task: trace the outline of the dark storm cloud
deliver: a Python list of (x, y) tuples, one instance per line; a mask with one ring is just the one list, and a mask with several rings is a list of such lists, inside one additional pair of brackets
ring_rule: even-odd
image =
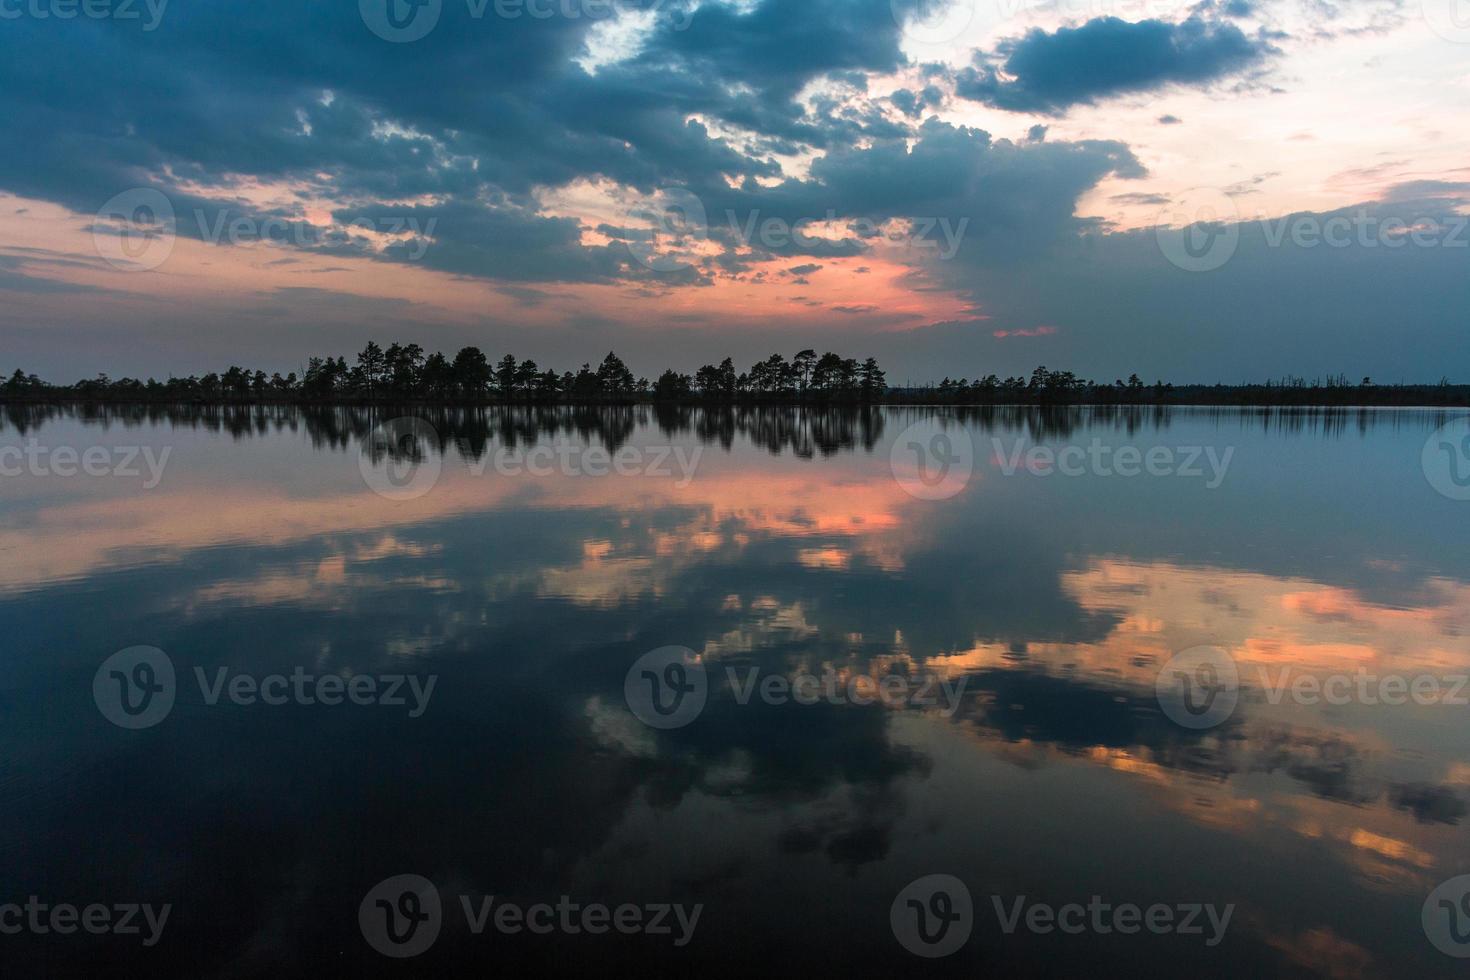
[[(1141, 173), (1126, 146), (1101, 142), (1026, 146), (994, 141), (984, 131), (929, 122), (916, 128), (894, 118), (917, 117), (944, 99), (936, 85), (890, 95), (898, 116), (861, 97), (869, 73), (888, 73), (907, 64), (888, 0), (766, 0), (750, 9), (712, 3), (658, 18), (635, 56), (589, 73), (576, 63), (592, 20), (472, 17), (466, 5), (445, 2), (437, 29), (415, 44), (389, 44), (367, 30), (354, 6), (224, 0), (210, 5), (176, 5), (154, 32), (112, 22), (24, 20), (6, 24), (7, 59), (0, 61), (0, 126), (30, 135), (0, 160), (0, 188), (91, 213), (120, 190), (150, 186), (170, 196), (181, 236), (212, 240), (233, 221), (276, 222), (288, 244), (320, 252), (408, 262), (458, 275), (518, 282), (656, 281), (665, 286), (707, 284), (715, 267), (736, 271), (768, 257), (860, 255), (875, 243), (857, 231), (839, 241), (742, 241), (741, 227), (753, 216), (787, 223), (922, 216), (977, 222), (971, 233), (1023, 240), (1077, 230), (1073, 202), (1103, 176)], [(625, 241), (583, 246), (578, 220), (544, 214), (533, 191), (604, 178), (646, 192), (682, 186), (710, 211), (710, 237), (725, 249), (702, 268), (656, 275), (634, 260)], [(425, 235), (386, 247), (358, 234), (324, 234), (307, 220), (312, 199), (330, 201), (339, 225), (415, 222)], [(302, 203), (262, 209), (241, 198), (236, 188), (243, 179), (293, 183)], [(805, 152), (819, 151), (808, 179), (788, 178), (771, 154)], [(755, 134), (736, 145), (701, 119)], [(832, 85), (799, 103), (795, 95), (821, 77)]]
[[(577, 245), (565, 222), (538, 217), (527, 197), (531, 189), (602, 177), (643, 188), (735, 175), (743, 178), (779, 176), (777, 164), (734, 148), (689, 117), (696, 113), (752, 127), (788, 151), (880, 125), (888, 136), (902, 131), (880, 117), (852, 118), (833, 105), (825, 118), (808, 116), (790, 97), (811, 78), (830, 71), (888, 70), (903, 62), (887, 1), (801, 3), (771, 0), (746, 13), (709, 5), (693, 13), (686, 30), (664, 15), (639, 56), (592, 77), (575, 63), (592, 20), (473, 17), (463, 4), (445, 3), (438, 28), (417, 43), (389, 45), (366, 29), (353, 4), (225, 3), (173, 7), (154, 32), (112, 22), (25, 19), (6, 23), (0, 125), (29, 138), (15, 141), (0, 162), (0, 187), (21, 195), (56, 201), (85, 215), (122, 190), (149, 185), (169, 193), (181, 215), (180, 234), (199, 233), (191, 210), (264, 218), (233, 199), (232, 187), (242, 178), (301, 182), (305, 191), (342, 203), (345, 210), (371, 210), (382, 202), (432, 196), (444, 203), (442, 267), (482, 275), (530, 279), (595, 280), (616, 273), (616, 262)], [(165, 172), (195, 188), (181, 199), (162, 176)]]
[(977, 65), (961, 72), (956, 79), (956, 94), (1006, 110), (1059, 115), (1074, 106), (1121, 94), (1156, 89), (1170, 84), (1206, 85), (1254, 68), (1277, 50), (1263, 37), (1249, 37), (1236, 26), (1194, 16), (1180, 23), (1151, 20), (1130, 22), (1111, 17), (1094, 19), (1078, 27), (1064, 27), (1051, 34), (1036, 27), (1021, 37), (1002, 42), (996, 53), (1003, 59), (998, 67), (982, 55)]

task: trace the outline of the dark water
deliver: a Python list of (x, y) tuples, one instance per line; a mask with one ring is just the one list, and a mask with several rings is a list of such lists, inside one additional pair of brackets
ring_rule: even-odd
[[(1456, 685), (1470, 669), (1470, 503), (1460, 498), (1457, 416), (1426, 412), (864, 412), (603, 410), (426, 414), (416, 440), (375, 426), (397, 413), (158, 411), (9, 411), (0, 435), (0, 579), (0, 903), (88, 906), (170, 906), (161, 928), (93, 933), (0, 907), (4, 975), (261, 976), (635, 970), (650, 975), (828, 974), (1462, 976), (1470, 948), (1470, 903), (1450, 880), (1470, 873), (1470, 710)], [(1193, 905), (1231, 911), (1225, 924), (1121, 932), (1109, 911), (1088, 911), (1080, 931), (1027, 927), (1026, 908), (1160, 904), (1179, 927)], [(1270, 687), (1302, 678), (1353, 685), (1330, 704)], [(537, 906), (542, 933), (496, 929), (493, 909)], [(1009, 463), (1035, 448), (1078, 447), (1063, 471)], [(1123, 446), (1155, 451), (1151, 472), (1117, 473)], [(801, 702), (746, 685), (811, 677)], [(627, 907), (624, 932), (584, 917), (586, 906)], [(477, 934), (465, 913), (493, 895), (491, 921)], [(1384, 677), (1420, 684), (1419, 697), (1395, 698)], [(88, 475), (55, 449), (94, 452)]]

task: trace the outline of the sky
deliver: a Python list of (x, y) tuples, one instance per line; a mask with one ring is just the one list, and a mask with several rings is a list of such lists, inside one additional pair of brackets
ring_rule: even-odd
[(0, 0), (0, 372), (22, 367), (50, 380), (202, 373), (233, 364), (298, 373), (310, 354), (351, 354), (372, 339), (529, 357), (562, 371), (616, 350), (640, 375), (813, 348), (881, 359), (892, 383), (1029, 372), (1038, 363), (1104, 381), (1120, 377), (1230, 383), (1293, 375), (1418, 382), (1470, 378), (1470, 0), (210, 0)]

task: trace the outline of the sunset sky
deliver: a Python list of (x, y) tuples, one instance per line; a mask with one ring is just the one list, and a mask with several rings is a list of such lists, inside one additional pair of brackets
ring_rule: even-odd
[[(639, 374), (812, 347), (881, 359), (892, 383), (1064, 367), (1103, 381), (1129, 374), (1213, 383), (1341, 372), (1382, 381), (1470, 381), (1470, 5), (1466, 0), (955, 0), (251, 0), (89, 0), (0, 0), (0, 371), (21, 367), (57, 382), (94, 374), (198, 374), (232, 364), (298, 372), (309, 354), (351, 354), (370, 339), (529, 357), (562, 371), (616, 349)], [(1216, 221), (1213, 237), (1181, 230), (1199, 220)]]

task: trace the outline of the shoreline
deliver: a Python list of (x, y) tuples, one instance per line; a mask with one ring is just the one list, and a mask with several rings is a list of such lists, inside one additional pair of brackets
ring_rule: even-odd
[(1163, 408), (1385, 410), (1427, 411), (1470, 410), (1470, 391), (1449, 400), (1397, 399), (1336, 401), (1324, 399), (1278, 400), (1169, 398), (1165, 400), (1131, 401), (1082, 400), (1078, 401), (1017, 400), (979, 401), (902, 397), (871, 400), (833, 398), (817, 399), (756, 397), (659, 399), (648, 397), (609, 399), (394, 398), (333, 398), (329, 399), (279, 398), (182, 399), (176, 398), (100, 398), (72, 395), (41, 397), (0, 397), (0, 406), (65, 406), (191, 408), (260, 408), (269, 407), (370, 409), (385, 408), (469, 409), (484, 408), (552, 409), (657, 407), (678, 408), (765, 408), (858, 409), (876, 407), (920, 409), (958, 408), (969, 409), (1158, 409)]

